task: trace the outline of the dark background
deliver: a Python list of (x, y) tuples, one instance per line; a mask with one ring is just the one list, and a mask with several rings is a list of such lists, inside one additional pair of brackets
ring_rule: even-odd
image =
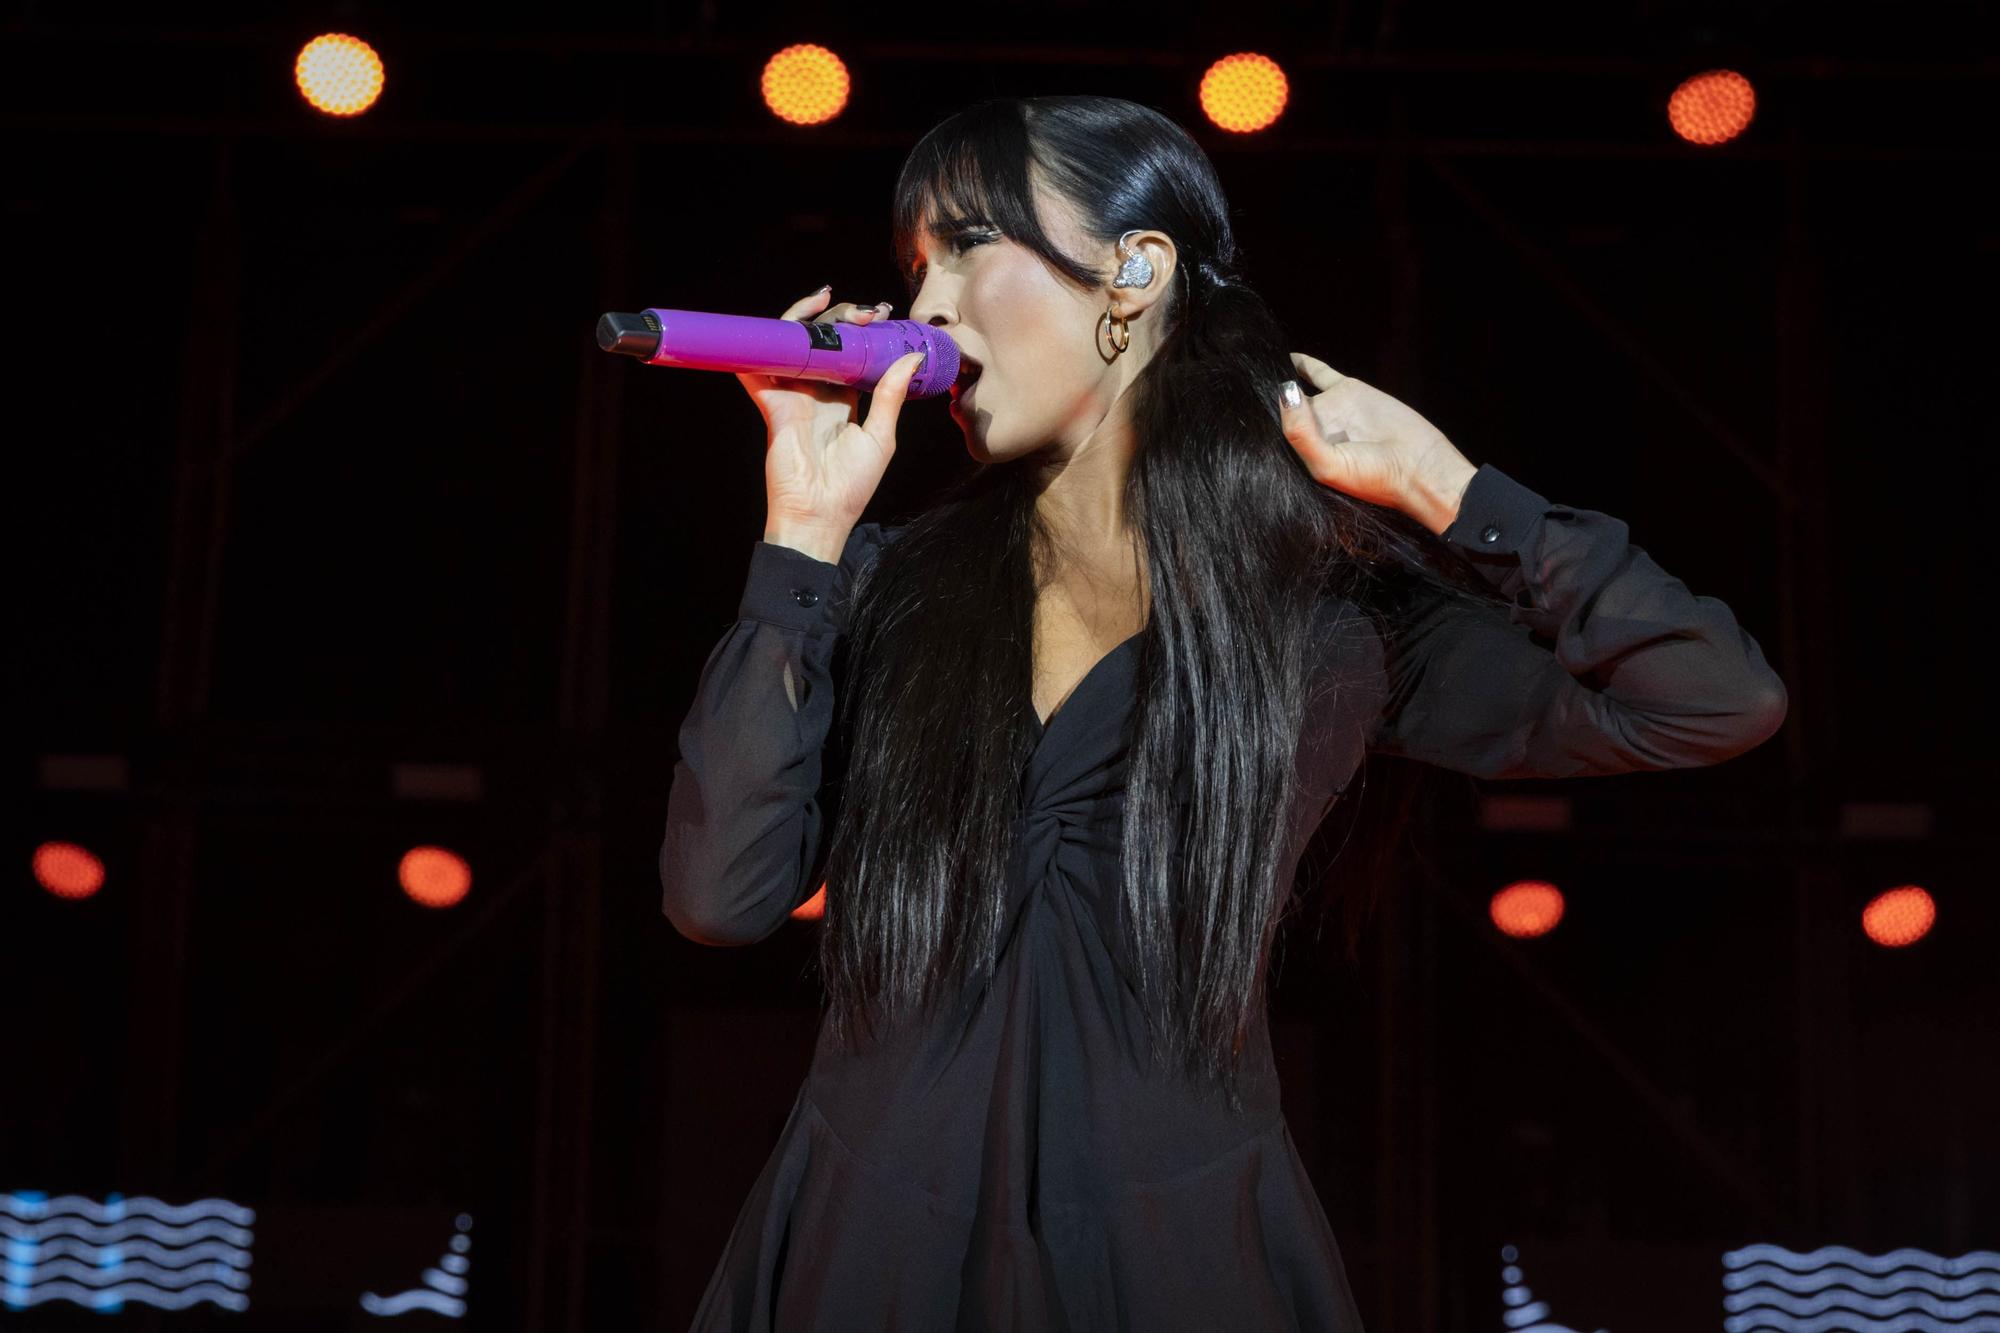
[[(705, 656), (729, 624), (762, 515), (761, 421), (732, 377), (646, 368), (595, 349), (597, 314), (652, 305), (773, 315), (826, 280), (838, 299), (905, 301), (887, 246), (895, 170), (922, 130), (978, 96), (1090, 90), (1147, 102), (1189, 127), (1222, 172), (1251, 274), (1306, 351), (1415, 405), (1459, 445), (1560, 502), (1608, 511), (1692, 590), (1725, 599), (1788, 683), (1792, 709), (1778, 738), (1716, 769), (1525, 785), (1438, 775), (1355, 961), (1328, 929), (1288, 935), (1272, 1018), (1291, 1120), (1373, 1331), (1497, 1327), (1504, 1244), (1555, 1321), (1622, 1333), (1721, 1326), (1723, 1252), (1747, 1245), (2000, 1249), (1995, 707), (1987, 662), (1991, 399), (1993, 11), (1987, 5), (1242, 3), (1221, 6), (587, 6), (508, 11), (485, 5), (12, 6), (1, 45), (17, 549), (15, 874), (0, 923), (13, 1034), (0, 1102), (0, 1191), (232, 1198), (260, 1211), (251, 1314), (126, 1312), (134, 1326), (359, 1327), (355, 1292), (410, 1286), (464, 1213), (474, 1219), (469, 1323), (483, 1329), (683, 1328), (805, 1071), (819, 1006), (807, 922), (747, 951), (697, 947), (663, 920), (654, 862), (680, 723)], [(327, 29), (363, 35), (388, 62), (382, 101), (350, 122), (306, 108), (289, 81), (298, 46)], [(840, 51), (856, 80), (844, 114), (813, 130), (776, 122), (756, 94), (763, 60), (807, 39)], [(1275, 128), (1244, 138), (1206, 126), (1194, 90), (1210, 60), (1259, 49), (1286, 65), (1293, 99)], [(912, 403), (872, 519), (910, 513), (969, 461), (940, 404)], [(1688, 74), (1725, 65), (1757, 85), (1758, 118), (1739, 141), (1699, 150), (1671, 135), (1664, 98)], [(401, 896), (395, 860), (414, 842), (448, 844), (474, 865), (471, 897), (436, 913)], [(1553, 936), (1519, 944), (1485, 922), (1486, 898), (1519, 875), (1555, 879), (1569, 913)], [(1878, 949), (1858, 929), (1862, 904), (1904, 882), (1937, 897), (1938, 928), (1912, 949)], [(82, 841), (108, 864), (104, 891), (74, 904), (43, 894), (27, 867), (43, 839)], [(392, 764), (478, 765), (476, 801), (397, 799)], [(46, 758), (123, 755), (123, 789), (64, 790)], [(1567, 831), (1495, 830), (1497, 796), (1564, 800)], [(1865, 837), (1879, 803), (1912, 805), (1927, 834)], [(63, 1327), (100, 1317), (49, 1304), (0, 1321)]]

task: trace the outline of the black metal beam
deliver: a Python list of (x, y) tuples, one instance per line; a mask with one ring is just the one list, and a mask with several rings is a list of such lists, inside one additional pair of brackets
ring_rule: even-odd
[[(334, 125), (316, 119), (243, 116), (209, 117), (50, 114), (0, 116), (0, 130), (37, 134), (127, 134), (144, 137), (462, 143), (570, 143), (589, 127), (574, 122), (408, 122), (363, 118)], [(1754, 139), (1707, 151), (1665, 137), (1644, 143), (1573, 138), (1478, 138), (1413, 135), (1410, 146), (1433, 158), (1549, 158), (1567, 160), (1655, 160), (1708, 165), (1718, 153), (1732, 160), (1780, 164), (1794, 157), (1810, 162), (1979, 163), (2000, 160), (1988, 144), (1810, 144), (1791, 150)], [(914, 145), (922, 130), (881, 130), (832, 125), (803, 129), (776, 122), (712, 128), (622, 123), (613, 133), (635, 145), (691, 145), (832, 150), (896, 148)], [(1389, 134), (1310, 134), (1275, 128), (1260, 135), (1206, 140), (1206, 148), (1248, 155), (1271, 153), (1373, 158), (1393, 146)]]

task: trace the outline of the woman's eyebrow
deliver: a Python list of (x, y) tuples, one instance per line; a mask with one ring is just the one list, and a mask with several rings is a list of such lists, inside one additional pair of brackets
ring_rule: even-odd
[[(956, 215), (934, 220), (923, 232), (939, 242), (947, 241), (959, 232), (992, 228), (993, 224), (986, 217), (973, 215)], [(921, 244), (912, 247), (912, 257), (908, 267), (913, 271), (922, 260)]]

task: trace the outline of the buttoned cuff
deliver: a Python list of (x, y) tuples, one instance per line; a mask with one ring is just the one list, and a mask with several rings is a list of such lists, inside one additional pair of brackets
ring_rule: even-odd
[(739, 618), (755, 620), (790, 629), (809, 630), (825, 622), (830, 612), (829, 605), (839, 567), (837, 563), (817, 559), (793, 548), (758, 540), (753, 545), (745, 587), (738, 609)]
[(1476, 561), (1482, 557), (1517, 557), (1535, 535), (1546, 514), (1557, 509), (1542, 495), (1512, 478), (1490, 463), (1480, 464), (1462, 496), (1456, 517), (1439, 536), (1461, 548)]

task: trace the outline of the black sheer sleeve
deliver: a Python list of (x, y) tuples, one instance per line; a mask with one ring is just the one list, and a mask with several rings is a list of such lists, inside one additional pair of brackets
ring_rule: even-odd
[(837, 564), (786, 547), (755, 541), (738, 617), (706, 659), (693, 704), (680, 729), (665, 832), (658, 859), (664, 913), (679, 933), (696, 942), (718, 946), (750, 945), (774, 933), (814, 890), (823, 833), (823, 757), (834, 718), (833, 661), (853, 580), (896, 532), (869, 522), (853, 529)]
[(1371, 635), (1385, 695), (1367, 748), (1486, 778), (1557, 778), (1713, 765), (1756, 747), (1779, 729), (1788, 709), (1787, 689), (1724, 602), (1694, 594), (1629, 541), (1626, 523), (1602, 512), (1557, 505), (1487, 463), (1473, 476), (1454, 521), (1440, 536), (1463, 552), (1510, 604), (1478, 605), (1432, 591), (1411, 607), (1386, 643)]

